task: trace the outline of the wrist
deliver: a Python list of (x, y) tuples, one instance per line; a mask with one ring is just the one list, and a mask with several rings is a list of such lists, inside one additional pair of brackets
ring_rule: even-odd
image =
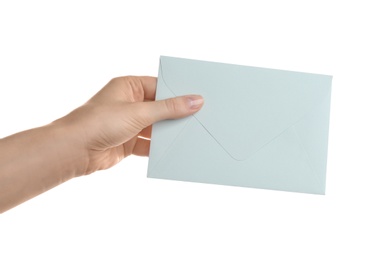
[(53, 144), (55, 151), (57, 155), (57, 160), (63, 169), (70, 174), (71, 177), (76, 177), (81, 176), (87, 174), (87, 170), (89, 162), (88, 152), (84, 144), (83, 140), (82, 135), (78, 129), (78, 127), (60, 119), (46, 126), (51, 133), (53, 137)]

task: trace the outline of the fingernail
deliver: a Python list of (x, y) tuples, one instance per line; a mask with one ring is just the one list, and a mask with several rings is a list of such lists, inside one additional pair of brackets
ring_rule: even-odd
[(202, 105), (203, 105), (204, 101), (202, 96), (198, 96), (197, 94), (197, 96), (193, 95), (194, 96), (189, 96), (188, 98), (190, 109), (195, 110), (199, 109)]

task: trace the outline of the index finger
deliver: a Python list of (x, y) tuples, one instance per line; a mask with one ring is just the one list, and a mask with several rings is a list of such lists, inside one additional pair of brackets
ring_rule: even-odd
[(118, 99), (130, 102), (141, 101), (145, 100), (150, 101), (154, 101), (155, 99), (156, 88), (157, 82), (157, 78), (148, 76), (123, 76), (111, 79), (100, 91), (91, 98), (91, 100), (98, 100), (102, 101), (113, 100), (118, 100)]
[(144, 92), (144, 98), (145, 100), (154, 101), (155, 99), (157, 83), (157, 79), (156, 77), (146, 76), (138, 76), (140, 77), (135, 77), (139, 80)]

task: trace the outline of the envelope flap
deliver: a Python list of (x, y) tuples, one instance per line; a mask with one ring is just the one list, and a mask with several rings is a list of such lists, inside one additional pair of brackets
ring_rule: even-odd
[(301, 119), (330, 93), (331, 76), (244, 66), (167, 57), (162, 56), (160, 60), (160, 74), (164, 84), (176, 96), (191, 94), (201, 94), (205, 100), (205, 104), (195, 117), (230, 156), (237, 160), (245, 160)]

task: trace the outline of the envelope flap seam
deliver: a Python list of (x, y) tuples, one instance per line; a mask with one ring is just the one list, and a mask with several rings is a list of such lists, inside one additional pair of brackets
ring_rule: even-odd
[[(196, 116), (197, 115), (192, 115), (199, 123), (209, 134), (221, 147), (231, 158), (237, 161), (244, 161), (239, 159), (238, 159), (233, 156), (218, 140), (205, 126)], [(161, 74), (161, 78), (164, 84), (167, 88), (175, 97), (177, 96), (175, 92), (171, 89), (165, 80), (164, 75), (162, 63), (160, 58), (160, 66)]]
[[(323, 104), (327, 99), (327, 98), (330, 94), (330, 88), (329, 91), (327, 95), (323, 97), (323, 99), (318, 103), (313, 106), (309, 111), (305, 113), (294, 122), (293, 122), (284, 129), (275, 135), (267, 141), (261, 145), (249, 155), (244, 158), (238, 158), (233, 155), (207, 128), (197, 116), (196, 114), (192, 115), (198, 122), (208, 133), (219, 145), (231, 158), (237, 161), (243, 161), (248, 159), (255, 155), (258, 152), (264, 147), (276, 139), (292, 127), (297, 124), (313, 111), (315, 108)], [(175, 98), (177, 96), (176, 94), (168, 84), (165, 78), (164, 73), (162, 58), (161, 57), (160, 62), (161, 78), (163, 82), (163, 83), (166, 87), (172, 94)]]

